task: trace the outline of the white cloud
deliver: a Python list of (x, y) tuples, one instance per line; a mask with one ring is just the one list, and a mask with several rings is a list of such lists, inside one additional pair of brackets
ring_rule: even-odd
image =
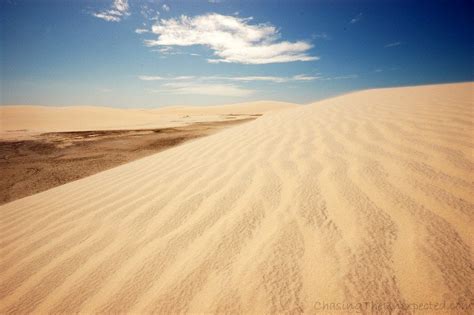
[(113, 22), (118, 22), (122, 19), (119, 16), (113, 15), (109, 13), (106, 12), (108, 11), (106, 11), (102, 12), (92, 13), (92, 15), (98, 18), (102, 19), (106, 21)]
[(137, 77), (143, 81), (151, 81), (166, 80), (170, 81), (195, 79), (197, 81), (236, 81), (240, 82), (263, 81), (278, 83), (281, 83), (293, 81), (309, 81), (321, 79), (321, 77), (317, 76), (310, 76), (303, 74), (299, 74), (291, 77), (269, 76), (202, 76), (198, 77), (194, 76), (182, 76), (172, 77), (150, 76), (142, 75)]
[(137, 29), (136, 28), (135, 33), (140, 34), (147, 33), (150, 31), (147, 29)]
[(137, 77), (139, 78), (139, 79), (143, 81), (151, 81), (164, 80), (165, 78), (158, 76), (150, 76), (142, 75)]
[(269, 76), (182, 76), (168, 77), (141, 75), (137, 78), (143, 81), (159, 81), (158, 85), (159, 89), (146, 89), (149, 91), (163, 93), (177, 94), (196, 95), (232, 96), (239, 97), (247, 96), (253, 94), (255, 90), (245, 88), (237, 84), (237, 82), (247, 82), (264, 81), (276, 83), (292, 82), (297, 81), (307, 81), (320, 79), (320, 77), (314, 76), (309, 76), (304, 74), (300, 74), (289, 77)]
[(185, 55), (189, 53), (177, 50), (170, 46), (165, 46), (156, 49), (152, 49), (151, 51), (160, 53), (162, 55), (159, 57), (164, 58), (166, 58), (166, 56), (173, 55)]
[(162, 8), (164, 11), (169, 12), (170, 11), (170, 7), (168, 5), (164, 4), (163, 3)]
[(389, 43), (384, 46), (386, 48), (395, 47), (401, 45), (401, 43), (402, 42), (399, 41), (395, 42)]
[(114, 8), (121, 12), (128, 12), (129, 9), (128, 0), (114, 0)]
[(246, 76), (232, 77), (228, 77), (222, 76), (224, 77), (209, 77), (212, 79), (220, 80), (241, 81), (245, 82), (256, 81), (268, 81), (278, 83), (285, 82), (287, 78), (272, 76)]
[(155, 91), (160, 92), (175, 94), (194, 95), (202, 95), (225, 96), (244, 97), (252, 94), (256, 91), (250, 89), (246, 89), (232, 84), (210, 84), (204, 83), (182, 82), (177, 82), (175, 83), (167, 83), (162, 85), (163, 88)]
[(164, 47), (157, 49), (157, 51), (164, 54), (169, 53), (173, 50), (173, 48), (168, 46), (169, 47)]
[(292, 81), (307, 81), (314, 80), (318, 79), (318, 77), (303, 75), (305, 74), (301, 74), (291, 77), (268, 76), (239, 76), (231, 77), (225, 76), (203, 77), (203, 79), (212, 80), (220, 80), (241, 81), (245, 82), (256, 81), (267, 81), (277, 83), (282, 83)]
[(302, 74), (300, 74), (292, 77), (292, 80), (295, 81), (309, 81), (316, 80), (322, 78), (319, 76), (310, 76)]
[(223, 1), (221, 0), (208, 0), (209, 3), (215, 3), (213, 4), (217, 3), (221, 3)]
[(150, 47), (157, 46), (182, 46), (203, 45), (209, 47), (217, 58), (207, 59), (211, 63), (221, 63), (219, 62), (250, 64), (260, 64), (318, 60), (319, 57), (308, 55), (308, 51), (312, 48), (311, 44), (305, 41), (290, 42), (286, 41), (277, 41), (281, 36), (278, 30), (268, 23), (250, 24), (251, 18), (243, 18), (213, 13), (194, 17), (190, 17), (183, 15), (179, 18), (162, 19), (152, 27), (152, 32), (159, 37), (154, 40), (145, 40), (145, 45)]
[(321, 80), (338, 80), (351, 79), (355, 79), (359, 77), (359, 75), (355, 74), (348, 74), (350, 75), (345, 75), (330, 77), (325, 77), (319, 79)]
[(144, 18), (148, 20), (155, 21), (159, 19), (160, 12), (159, 11), (149, 7), (146, 3), (145, 5), (142, 5), (140, 9), (140, 13)]
[(196, 77), (194, 76), (179, 76), (172, 78), (175, 80), (188, 80), (193, 79)]
[(350, 20), (350, 23), (353, 24), (357, 23), (358, 22), (362, 19), (362, 15), (364, 14), (360, 13), (359, 14), (355, 16), (355, 17)]
[(97, 12), (93, 12), (92, 15), (103, 20), (111, 22), (119, 22), (125, 16), (126, 16), (130, 15), (129, 11), (129, 7), (128, 0), (114, 0), (114, 1), (110, 9), (102, 11)]

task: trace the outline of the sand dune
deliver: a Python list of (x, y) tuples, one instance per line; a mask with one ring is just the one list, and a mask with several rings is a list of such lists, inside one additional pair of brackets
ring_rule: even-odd
[(215, 115), (232, 113), (241, 115), (244, 114), (262, 114), (268, 112), (295, 107), (297, 105), (293, 103), (273, 101), (255, 101), (253, 102), (249, 102), (225, 105), (217, 106), (211, 106), (199, 107), (199, 106), (165, 107), (154, 110), (155, 112), (171, 114), (175, 113), (183, 115), (194, 115), (217, 114)]
[[(473, 298), (471, 228), (474, 215), (473, 152), (473, 83), (363, 91), (264, 116), (256, 120), (89, 177), (4, 205), (0, 209), (0, 313), (151, 313), (172, 314), (185, 312), (310, 313), (321, 311), (325, 303), (386, 303), (364, 305), (377, 308), (413, 303), (446, 302), (442, 314), (470, 313), (469, 309), (451, 308), (449, 303), (469, 303)], [(400, 313), (412, 313), (414, 305)]]
[(214, 122), (201, 122), (168, 128), (125, 130), (101, 130), (62, 132), (52, 132), (37, 134), (32, 134), (27, 132), (10, 134), (8, 139), (0, 139), (0, 205), (56, 187), (97, 173), (156, 153), (195, 139), (218, 132), (223, 129), (256, 119), (260, 116), (243, 119), (239, 116), (238, 118)]
[(218, 106), (197, 107), (166, 107), (155, 109), (124, 109), (105, 107), (83, 106), (58, 107), (44, 106), (0, 106), (0, 139), (15, 131), (48, 132), (97, 130), (151, 128), (160, 128), (185, 125), (193, 122), (216, 121), (228, 119), (231, 114), (243, 116), (259, 114), (298, 106), (290, 103), (266, 101), (261, 101)]

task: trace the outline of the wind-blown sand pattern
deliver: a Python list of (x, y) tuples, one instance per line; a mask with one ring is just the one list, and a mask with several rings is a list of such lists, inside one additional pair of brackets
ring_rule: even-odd
[[(396, 304), (429, 302), (470, 303), (473, 298), (472, 277), (472, 227), (474, 205), (473, 158), (473, 83), (371, 90), (338, 97), (299, 108), (269, 113), (256, 120), (89, 177), (0, 206), (0, 313), (155, 313), (168, 314), (191, 312), (316, 313), (325, 303), (387, 303)], [(441, 313), (463, 314), (473, 309), (446, 309)]]

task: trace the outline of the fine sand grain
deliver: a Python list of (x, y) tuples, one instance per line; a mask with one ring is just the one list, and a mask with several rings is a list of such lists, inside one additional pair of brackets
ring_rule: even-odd
[[(473, 298), (471, 229), (474, 215), (473, 150), (473, 83), (372, 90), (349, 94), (298, 108), (265, 115), (255, 120), (89, 177), (0, 206), (0, 313), (92, 313), (173, 314), (186, 312), (259, 313), (315, 313), (329, 303), (368, 303), (380, 313), (388, 313), (387, 307), (402, 307), (401, 314), (413, 313), (413, 303), (446, 303), (440, 314), (472, 314), (472, 307), (463, 309)], [(330, 314), (347, 313), (340, 310)]]

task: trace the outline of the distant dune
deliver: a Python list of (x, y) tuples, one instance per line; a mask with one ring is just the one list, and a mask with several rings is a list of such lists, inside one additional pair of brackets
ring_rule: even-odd
[[(366, 312), (388, 313), (388, 307), (402, 309), (401, 313), (412, 313), (415, 303), (445, 303), (440, 314), (469, 314), (465, 306), (473, 300), (472, 230), (474, 213), (474, 144), (473, 83), (465, 83), (362, 91), (267, 115), (221, 132), (65, 185), (0, 206), (0, 313), (145, 313), (174, 314), (186, 312), (259, 313), (329, 313), (330, 303), (363, 303)], [(128, 122), (129, 112), (117, 110), (122, 120), (111, 124)], [(31, 120), (21, 128), (31, 129), (37, 122)], [(136, 111), (137, 118), (147, 114)]]
[(153, 128), (159, 128), (184, 125), (194, 122), (226, 120), (228, 114), (248, 115), (262, 114), (269, 111), (291, 108), (298, 105), (289, 103), (266, 101), (261, 101), (218, 106), (194, 107), (166, 107), (155, 109), (123, 109), (108, 107), (80, 106), (59, 107), (45, 106), (18, 105), (12, 106), (0, 106), (0, 136), (6, 136), (6, 132), (22, 131), (39, 132), (79, 131), (90, 130)]
[(165, 107), (154, 110), (158, 113), (165, 113), (169, 114), (176, 113), (185, 115), (186, 114), (204, 115), (207, 114), (226, 114), (230, 113), (239, 114), (261, 114), (272, 111), (291, 108), (299, 105), (293, 103), (272, 101), (257, 101), (253, 102), (249, 102), (225, 105), (217, 106), (208, 106), (198, 107), (200, 106)]

